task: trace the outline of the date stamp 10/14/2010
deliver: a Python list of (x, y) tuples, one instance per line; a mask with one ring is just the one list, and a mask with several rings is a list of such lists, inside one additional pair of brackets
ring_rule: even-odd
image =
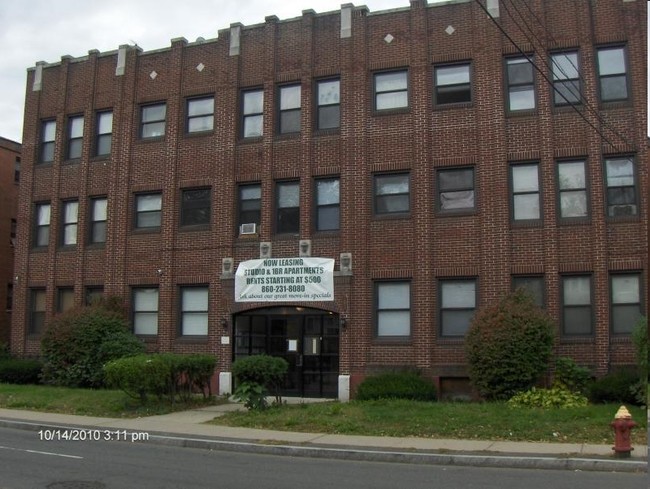
[(131, 432), (126, 430), (108, 429), (104, 430), (96, 429), (84, 429), (80, 428), (60, 429), (44, 429), (37, 432), (40, 441), (102, 441), (145, 442), (149, 440), (149, 433), (145, 432)]

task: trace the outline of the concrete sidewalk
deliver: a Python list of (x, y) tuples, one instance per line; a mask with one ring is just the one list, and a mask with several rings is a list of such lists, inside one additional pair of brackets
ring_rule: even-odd
[(243, 409), (239, 404), (231, 403), (175, 413), (132, 419), (102, 418), (4, 409), (0, 409), (0, 426), (37, 431), (43, 429), (57, 429), (116, 430), (125, 431), (139, 441), (197, 448), (220, 449), (272, 454), (364, 460), (455, 465), (615, 471), (647, 471), (648, 446), (636, 445), (631, 459), (623, 460), (614, 458), (611, 445), (548, 443), (384, 437), (318, 434), (230, 427), (204, 424), (228, 411)]

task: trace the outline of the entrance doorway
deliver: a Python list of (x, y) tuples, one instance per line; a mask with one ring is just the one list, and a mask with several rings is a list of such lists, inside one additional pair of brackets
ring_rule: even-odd
[(321, 310), (299, 307), (277, 307), (253, 310), (234, 316), (234, 335), (233, 360), (257, 354), (266, 354), (284, 358), (289, 364), (288, 374), (282, 394), (287, 396), (310, 397), (336, 397), (338, 393), (339, 349), (339, 319), (337, 314)]

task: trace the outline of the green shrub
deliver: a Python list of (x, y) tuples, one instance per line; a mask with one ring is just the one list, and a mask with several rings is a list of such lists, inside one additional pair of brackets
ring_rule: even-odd
[(585, 394), (591, 381), (591, 373), (589, 369), (585, 367), (578, 366), (573, 359), (562, 357), (557, 359), (555, 364), (554, 387), (560, 387), (575, 393)]
[(633, 328), (632, 339), (635, 349), (636, 362), (639, 370), (639, 379), (631, 388), (633, 394), (638, 405), (647, 405), (648, 391), (648, 381), (649, 369), (650, 351), (648, 347), (648, 328), (647, 317), (642, 317)]
[(482, 396), (491, 400), (506, 400), (518, 392), (527, 390), (537, 383), (543, 373), (547, 370), (552, 348), (554, 327), (552, 319), (543, 311), (535, 305), (532, 297), (522, 290), (518, 290), (494, 304), (478, 309), (466, 337), (466, 350), (470, 380)]
[(638, 375), (632, 370), (619, 370), (595, 380), (589, 387), (589, 399), (595, 403), (613, 403), (636, 404), (639, 403), (631, 390), (638, 380)]
[(357, 400), (392, 399), (405, 399), (423, 401), (433, 401), (437, 399), (435, 386), (429, 381), (423, 378), (414, 372), (391, 372), (368, 377), (359, 385), (355, 396)]
[(242, 402), (247, 409), (252, 410), (263, 410), (268, 407), (268, 403), (266, 399), (266, 389), (259, 383), (246, 381), (239, 384), (236, 389), (233, 396), (235, 400)]
[(149, 394), (160, 398), (166, 397), (172, 404), (178, 395), (182, 400), (187, 401), (195, 390), (200, 390), (205, 398), (205, 388), (209, 386), (209, 381), (213, 374), (216, 363), (216, 357), (202, 354), (182, 355), (170, 353), (161, 354), (144, 354), (117, 359), (106, 364), (104, 370), (106, 381), (109, 386), (121, 389), (129, 395), (144, 402), (148, 399)]
[(529, 407), (532, 408), (568, 408), (583, 407), (588, 405), (588, 398), (579, 393), (574, 392), (562, 387), (554, 387), (550, 389), (539, 389), (534, 387), (526, 392), (521, 392), (512, 397), (507, 403), (510, 407), (519, 408)]
[(0, 360), (0, 383), (21, 384), (38, 384), (40, 377), (43, 365), (41, 361), (33, 359), (15, 359), (9, 358)]
[(69, 311), (56, 317), (48, 326), (43, 336), (41, 350), (44, 359), (43, 382), (74, 387), (100, 387), (104, 385), (104, 374), (103, 367), (107, 362), (124, 356), (137, 354), (145, 351), (141, 341), (129, 331), (129, 326), (122, 311), (115, 301), (94, 303), (90, 306)]
[(258, 384), (267, 390), (276, 397), (276, 401), (280, 403), (280, 391), (285, 379), (286, 374), (288, 370), (288, 362), (283, 358), (266, 355), (255, 355), (236, 360), (232, 365), (232, 373), (237, 384), (252, 383)]
[(0, 342), (0, 360), (5, 360), (11, 358), (10, 349), (8, 344), (6, 343)]

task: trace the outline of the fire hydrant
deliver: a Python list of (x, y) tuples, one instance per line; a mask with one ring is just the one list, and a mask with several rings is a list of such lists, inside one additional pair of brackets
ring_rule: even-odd
[(610, 423), (615, 432), (615, 445), (613, 448), (615, 457), (620, 458), (630, 458), (633, 448), (631, 445), (631, 430), (638, 424), (632, 420), (632, 417), (628, 410), (625, 406), (621, 406), (617, 412), (614, 421)]

